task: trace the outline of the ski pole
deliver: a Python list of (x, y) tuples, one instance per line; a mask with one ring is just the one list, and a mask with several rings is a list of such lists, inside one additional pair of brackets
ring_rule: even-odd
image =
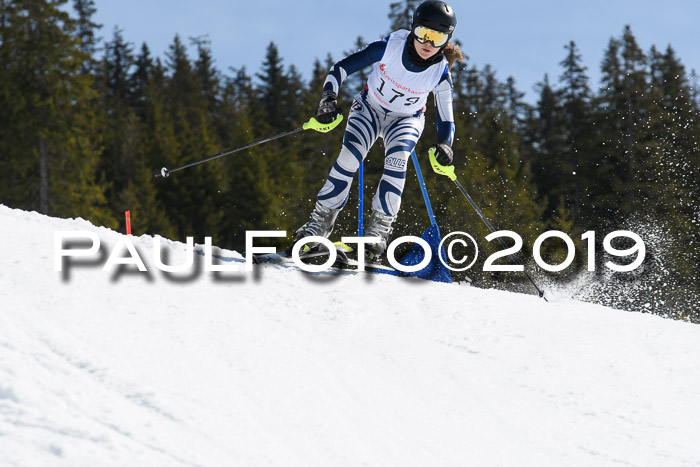
[(167, 178), (171, 173), (210, 161), (251, 147), (278, 139), (301, 131), (310, 129), (324, 133), (328, 132), (335, 128), (343, 119), (342, 113), (334, 121), (329, 124), (322, 124), (312, 117), (309, 121), (305, 123), (300, 127), (282, 132), (273, 136), (262, 139), (246, 144), (242, 146), (226, 150), (198, 161), (193, 162), (171, 169), (163, 167), (159, 173), (155, 174), (155, 178), (160, 177)]
[[(462, 185), (458, 180), (454, 170), (454, 166), (443, 166), (437, 162), (435, 155), (435, 148), (431, 147), (429, 150), (429, 157), (431, 165), (434, 171), (440, 175), (444, 175), (451, 179), (457, 186), (460, 191), (465, 197), (493, 234), (497, 231), (485, 216)], [(548, 301), (544, 295), (544, 291), (539, 288), (527, 271), (523, 268), (524, 274), (537, 291), (539, 297), (543, 298), (546, 301)], [(508, 248), (507, 246), (501, 237), (497, 237), (504, 250)], [(508, 255), (514, 263), (518, 264), (518, 259), (512, 254)]]

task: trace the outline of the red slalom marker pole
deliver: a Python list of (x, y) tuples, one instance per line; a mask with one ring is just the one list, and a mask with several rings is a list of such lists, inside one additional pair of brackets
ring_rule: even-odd
[(130, 215), (130, 211), (125, 211), (126, 225), (126, 231), (127, 235), (131, 235), (131, 226)]

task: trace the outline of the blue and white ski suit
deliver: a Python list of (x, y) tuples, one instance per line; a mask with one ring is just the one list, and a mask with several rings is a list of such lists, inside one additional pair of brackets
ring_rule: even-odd
[(376, 41), (338, 62), (331, 68), (324, 84), (324, 91), (334, 91), (337, 95), (341, 84), (347, 76), (369, 65), (374, 65), (367, 84), (354, 100), (349, 115), (341, 151), (329, 174), (326, 182), (318, 194), (318, 201), (328, 208), (341, 208), (346, 204), (355, 173), (378, 137), (383, 137), (386, 149), (383, 173), (371, 207), (392, 217), (399, 211), (409, 157), (422, 133), (424, 126), (424, 112), (429, 92), (433, 92), (437, 112), (438, 140), (452, 143), (454, 135), (454, 122), (452, 104), (452, 81), (447, 61), (444, 57), (441, 62), (425, 68), (415, 66), (408, 61), (407, 40), (410, 31), (398, 30), (382, 40)]

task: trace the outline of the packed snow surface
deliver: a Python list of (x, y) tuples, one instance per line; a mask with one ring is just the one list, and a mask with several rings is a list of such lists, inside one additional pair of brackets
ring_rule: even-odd
[[(154, 237), (130, 237), (148, 269), (147, 274), (132, 266), (102, 271), (109, 253), (128, 258), (129, 253), (115, 248), (126, 236), (79, 219), (57, 219), (0, 205), (0, 465), (19, 466), (196, 466), (359, 466), (589, 465), (700, 466), (700, 326), (640, 313), (624, 312), (568, 299), (564, 292), (550, 294), (550, 304), (534, 296), (371, 274), (342, 275), (308, 274), (291, 267), (268, 265), (249, 273), (212, 273), (201, 268), (201, 257), (186, 275), (163, 273), (153, 266)], [(54, 238), (56, 231), (91, 231), (100, 239), (100, 253), (56, 271)], [(170, 265), (187, 259), (185, 244), (162, 239), (161, 248)], [(240, 258), (239, 254), (221, 249), (217, 254), (228, 259)]]

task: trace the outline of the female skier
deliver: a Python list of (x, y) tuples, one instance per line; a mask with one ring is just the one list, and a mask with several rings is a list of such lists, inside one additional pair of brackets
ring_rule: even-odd
[(397, 30), (382, 40), (376, 41), (332, 66), (324, 83), (322, 97), (316, 115), (318, 121), (325, 124), (334, 121), (341, 112), (337, 104), (339, 87), (347, 76), (369, 65), (374, 65), (365, 88), (355, 97), (350, 111), (341, 151), (318, 195), (311, 219), (296, 231), (296, 240), (312, 235), (326, 237), (330, 235), (339, 212), (347, 202), (354, 174), (376, 140), (380, 135), (384, 140), (386, 150), (383, 174), (372, 202), (372, 213), (364, 235), (380, 237), (381, 242), (366, 246), (367, 262), (380, 263), (399, 209), (406, 176), (407, 162), (424, 128), (424, 112), (428, 94), (433, 91), (437, 113), (438, 141), (436, 148), (436, 158), (443, 166), (451, 164), (453, 157), (452, 144), (454, 133), (452, 102), (452, 82), (449, 68), (456, 61), (462, 61), (464, 57), (458, 48), (448, 42), (456, 27), (456, 18), (452, 8), (443, 1), (428, 0), (419, 5), (414, 14), (411, 31)]

